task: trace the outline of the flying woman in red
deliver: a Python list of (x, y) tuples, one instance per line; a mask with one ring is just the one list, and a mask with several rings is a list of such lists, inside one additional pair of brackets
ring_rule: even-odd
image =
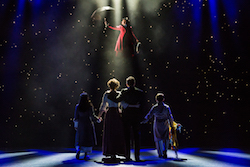
[(115, 27), (109, 26), (109, 22), (108, 24), (105, 17), (104, 22), (105, 26), (111, 28), (109, 29), (118, 30), (120, 31), (120, 33), (117, 40), (115, 48), (116, 54), (117, 57), (118, 53), (119, 52), (120, 52), (124, 55), (127, 56), (129, 55), (134, 56), (134, 38), (138, 44), (139, 40), (136, 37), (132, 30), (132, 28), (130, 25), (128, 18), (123, 18), (121, 22), (121, 25)]

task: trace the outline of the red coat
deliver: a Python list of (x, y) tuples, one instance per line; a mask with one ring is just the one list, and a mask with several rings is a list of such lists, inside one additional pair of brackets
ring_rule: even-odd
[[(124, 42), (124, 36), (126, 32), (126, 29), (121, 25), (115, 27), (109, 26), (108, 26), (109, 28), (115, 30), (119, 30), (120, 32), (120, 33), (117, 40), (115, 48), (116, 54), (116, 56), (118, 52), (123, 50)], [(138, 40), (132, 30), (132, 28), (130, 25), (131, 32), (135, 40)], [(133, 45), (133, 44), (134, 43), (130, 44)]]

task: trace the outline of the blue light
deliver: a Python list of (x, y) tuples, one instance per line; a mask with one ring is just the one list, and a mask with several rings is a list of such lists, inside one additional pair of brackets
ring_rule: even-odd
[(22, 14), (24, 10), (25, 4), (25, 0), (19, 0), (18, 6), (17, 15)]
[(212, 29), (213, 33), (215, 36), (216, 37), (218, 37), (219, 34), (218, 29), (218, 18), (217, 7), (216, 0), (212, 0), (208, 1), (209, 3), (210, 17), (212, 25)]
[(42, 1), (40, 0), (35, 0), (34, 3), (35, 1), (35, 5), (40, 5)]
[(222, 161), (227, 162), (229, 162), (233, 164), (241, 165), (245, 166), (249, 166), (250, 162), (250, 156), (244, 153), (242, 150), (234, 148), (225, 148), (221, 149), (217, 155), (217, 158)]
[(17, 88), (18, 90), (18, 84), (17, 80), (19, 65), (20, 53), (21, 46), (22, 44), (21, 39), (19, 34), (23, 24), (23, 15), (25, 8), (25, 0), (19, 0), (17, 4), (17, 9), (9, 32), (10, 34), (9, 43), (8, 50), (6, 50), (6, 65), (5, 67), (6, 73), (4, 73), (4, 80), (6, 87), (6, 92), (8, 92), (5, 96), (5, 100), (7, 100), (12, 99), (12, 95), (13, 97)]
[(192, 42), (193, 40), (192, 44), (192, 48), (194, 48), (198, 49), (197, 41), (199, 41), (201, 37), (202, 18), (202, 2), (200, 1), (194, 0), (190, 0), (190, 1), (193, 5), (192, 11), (193, 21), (193, 29)]
[(39, 155), (46, 155), (57, 154), (54, 152), (46, 150), (34, 149), (28, 149), (25, 151), (30, 152), (35, 152)]
[(177, 151), (184, 153), (189, 154), (199, 151), (197, 150), (201, 150), (198, 148), (184, 148), (186, 149), (181, 149)]
[(220, 150), (224, 152), (228, 152), (241, 153), (245, 153), (241, 150), (236, 148), (224, 148)]
[(213, 41), (213, 51), (214, 56), (220, 59), (221, 59), (223, 54), (220, 41), (219, 24), (218, 7), (217, 0), (210, 0), (209, 3), (210, 18), (211, 22), (212, 30), (211, 38)]
[(223, 2), (223, 6), (225, 7), (227, 19), (229, 20), (230, 24), (234, 23), (235, 20), (238, 16), (238, 12), (237, 8), (238, 10), (238, 6), (233, 0), (229, 1), (231, 0), (222, 0)]
[(202, 7), (201, 9), (202, 5), (202, 2), (200, 1), (194, 0), (190, 0), (190, 1), (193, 5), (193, 16), (195, 23), (201, 25), (201, 21), (202, 11)]

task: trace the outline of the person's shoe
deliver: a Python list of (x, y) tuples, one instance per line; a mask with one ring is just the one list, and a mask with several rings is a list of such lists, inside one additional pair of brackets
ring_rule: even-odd
[(167, 159), (167, 154), (165, 153), (162, 157), (162, 158)]
[(78, 150), (76, 155), (76, 159), (80, 160), (79, 159), (80, 155), (80, 150)]
[(88, 153), (85, 153), (84, 160), (90, 160), (90, 159), (87, 154)]
[(114, 155), (110, 156), (112, 157), (104, 158), (102, 160), (103, 162), (109, 164), (114, 164), (115, 162), (115, 164), (120, 162), (120, 159), (118, 158)]
[(126, 157), (125, 160), (127, 162), (131, 161), (133, 160), (129, 157)]
[(116, 159), (116, 155), (111, 155), (111, 159), (115, 160)]
[(136, 157), (135, 160), (137, 162), (141, 162), (140, 158), (138, 157)]

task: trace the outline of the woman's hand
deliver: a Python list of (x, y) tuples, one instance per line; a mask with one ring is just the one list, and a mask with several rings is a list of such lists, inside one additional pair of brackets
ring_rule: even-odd
[(149, 121), (146, 119), (140, 122), (141, 124), (145, 124)]
[(104, 20), (105, 27), (109, 26), (109, 24), (106, 19), (105, 17)]
[(97, 123), (101, 123), (103, 119), (101, 118), (103, 117), (98, 117)]
[(97, 123), (103, 122), (101, 121), (103, 120), (101, 116), (102, 116), (103, 112), (106, 112), (104, 110), (100, 110), (98, 115), (97, 118), (98, 118)]
[(75, 120), (73, 120), (74, 123), (74, 127), (77, 132), (78, 126), (78, 120), (73, 119)]

